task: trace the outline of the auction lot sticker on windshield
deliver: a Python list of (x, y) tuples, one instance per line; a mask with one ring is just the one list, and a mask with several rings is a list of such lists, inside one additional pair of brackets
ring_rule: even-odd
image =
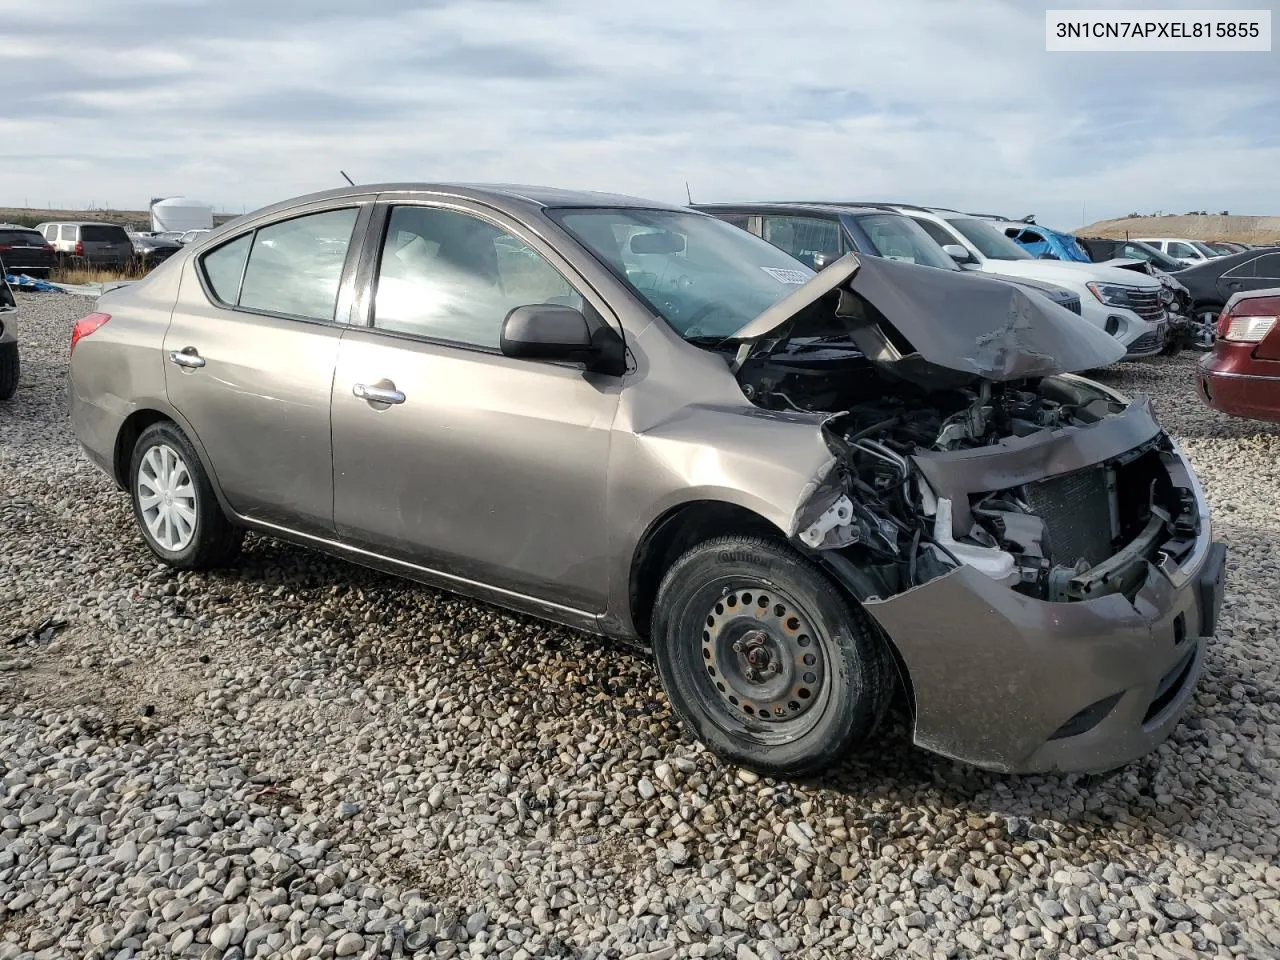
[(813, 274), (800, 270), (787, 268), (761, 267), (761, 269), (780, 282), (786, 284), (802, 285), (812, 278)]
[(1046, 51), (1168, 52), (1271, 52), (1271, 10), (1046, 10)]

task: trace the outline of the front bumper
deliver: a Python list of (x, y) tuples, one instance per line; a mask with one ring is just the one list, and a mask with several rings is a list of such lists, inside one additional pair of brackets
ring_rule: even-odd
[(1152, 324), (1152, 329), (1138, 337), (1127, 346), (1125, 360), (1143, 359), (1159, 355), (1164, 351), (1169, 335), (1169, 325), (1167, 320), (1162, 320)]
[[(1225, 547), (1213, 542), (1208, 507), (1190, 465), (1174, 450), (1168, 462), (1171, 481), (1195, 498), (1200, 524), (1180, 563), (1162, 552), (1146, 563), (1146, 574), (1131, 599), (1121, 592), (1073, 602), (1048, 602), (1019, 592), (965, 565), (923, 585), (884, 600), (870, 599), (863, 606), (894, 643), (908, 672), (915, 709), (915, 742), (926, 749), (994, 771), (1017, 773), (1051, 771), (1102, 772), (1146, 754), (1169, 735), (1191, 700), (1221, 605)], [(1106, 445), (1121, 446), (1143, 433), (1150, 413), (1137, 403), (1128, 414), (1073, 441), (1050, 442), (1038, 453), (994, 455), (987, 463), (952, 461), (950, 475), (960, 484), (977, 477), (979, 469), (1013, 474), (1036, 463), (1064, 463), (1064, 458), (1090, 448), (1107, 455)]]

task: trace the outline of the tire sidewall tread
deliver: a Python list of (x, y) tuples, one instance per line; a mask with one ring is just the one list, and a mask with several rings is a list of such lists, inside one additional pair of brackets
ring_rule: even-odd
[[(138, 438), (130, 460), (128, 490), (136, 523), (146, 545), (164, 563), (177, 569), (208, 569), (224, 565), (239, 553), (244, 532), (231, 524), (223, 511), (200, 459), (193, 446), (180, 428), (170, 421), (159, 421), (146, 428)], [(146, 528), (138, 501), (137, 478), (142, 459), (148, 450), (161, 442), (173, 448), (183, 457), (195, 491), (197, 519), (194, 534), (190, 543), (182, 551), (169, 551), (154, 542)]]
[[(722, 759), (771, 775), (791, 777), (813, 773), (839, 760), (853, 743), (868, 736), (880, 722), (894, 690), (888, 651), (864, 612), (810, 560), (785, 544), (758, 537), (732, 536), (709, 540), (690, 549), (671, 566), (661, 582), (655, 603), (652, 643), (662, 685), (680, 722)], [(827, 681), (830, 699), (818, 724), (787, 744), (765, 744), (724, 730), (699, 703), (694, 691), (695, 680), (682, 662), (678, 644), (695, 644), (704, 610), (691, 608), (695, 593), (710, 578), (749, 576), (793, 594), (815, 621), (813, 628), (826, 634)]]

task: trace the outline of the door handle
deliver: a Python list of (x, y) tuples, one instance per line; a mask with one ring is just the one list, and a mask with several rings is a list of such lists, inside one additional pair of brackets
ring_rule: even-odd
[(389, 387), (369, 386), (362, 383), (356, 383), (353, 387), (353, 395), (372, 403), (400, 404), (405, 402), (406, 398), (404, 393), (395, 389), (393, 385)]
[(198, 351), (193, 347), (186, 347), (179, 351), (172, 351), (169, 355), (171, 362), (183, 367), (192, 368), (200, 368), (206, 365), (206, 360), (198, 354)]

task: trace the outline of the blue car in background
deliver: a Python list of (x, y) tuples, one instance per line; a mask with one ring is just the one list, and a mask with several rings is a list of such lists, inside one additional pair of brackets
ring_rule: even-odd
[(1089, 263), (1094, 262), (1088, 253), (1072, 234), (1056, 231), (1028, 220), (1012, 221), (992, 216), (984, 216), (990, 220), (1010, 238), (1033, 256), (1038, 258)]

